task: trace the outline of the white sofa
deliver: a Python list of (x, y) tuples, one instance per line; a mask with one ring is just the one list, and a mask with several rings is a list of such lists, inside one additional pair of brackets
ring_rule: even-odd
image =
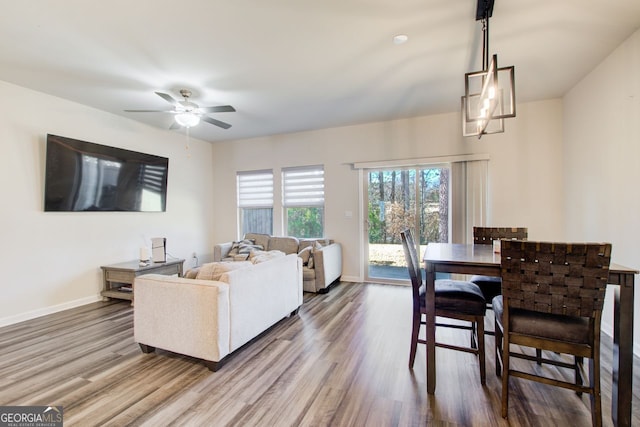
[[(305, 260), (303, 267), (303, 285), (304, 291), (318, 293), (326, 293), (332, 283), (338, 281), (342, 273), (342, 244), (326, 239), (299, 239), (295, 237), (281, 237), (255, 233), (247, 233), (243, 238), (251, 241), (266, 251), (278, 250), (288, 254), (301, 253), (305, 248), (312, 249), (313, 266)], [(214, 246), (214, 261), (245, 259), (241, 256), (229, 256), (235, 242), (225, 242)], [(320, 243), (321, 247), (315, 247), (316, 242)]]
[(216, 281), (151, 274), (137, 277), (134, 284), (134, 336), (144, 353), (149, 353), (158, 348), (202, 359), (211, 370), (215, 371), (221, 366), (229, 355), (287, 316), (295, 314), (303, 302), (302, 273), (302, 262), (297, 255), (288, 255), (225, 273)]

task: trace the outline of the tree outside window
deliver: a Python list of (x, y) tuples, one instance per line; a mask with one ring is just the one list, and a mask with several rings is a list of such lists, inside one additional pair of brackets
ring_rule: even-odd
[(283, 205), (285, 209), (285, 228), (288, 235), (303, 238), (314, 238), (323, 237), (324, 233), (324, 171), (323, 166), (312, 166), (308, 167), (287, 168), (282, 170), (283, 196)]

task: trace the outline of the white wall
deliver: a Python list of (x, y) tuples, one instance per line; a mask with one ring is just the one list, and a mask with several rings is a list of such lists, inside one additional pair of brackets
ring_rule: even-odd
[[(568, 238), (577, 240), (604, 241), (612, 242), (613, 247), (612, 259), (617, 263), (640, 269), (640, 222), (637, 217), (640, 210), (640, 86), (640, 30), (638, 30), (564, 97), (564, 130), (566, 198), (565, 212)], [(612, 323), (611, 294), (608, 299), (603, 317), (603, 329), (610, 333)], [(635, 316), (635, 353), (640, 355), (640, 316)], [(640, 313), (640, 297), (637, 291), (635, 301), (636, 313)]]
[[(150, 244), (150, 237), (167, 237), (167, 251), (174, 256), (187, 258), (186, 268), (194, 250), (204, 259), (212, 247), (212, 205), (213, 179), (211, 171), (212, 144), (192, 139), (188, 151), (185, 150), (186, 136), (150, 127), (133, 121), (54, 97), (6, 83), (0, 81), (0, 189), (2, 208), (0, 212), (0, 262), (2, 274), (0, 289), (0, 326), (47, 313), (98, 300), (102, 284), (100, 265), (137, 259), (140, 245)], [(161, 213), (87, 212), (69, 213), (43, 212), (43, 193), (45, 142), (48, 133), (169, 157), (167, 212)]]
[[(213, 235), (216, 243), (236, 239), (236, 172), (245, 170), (274, 169), (278, 188), (280, 168), (323, 163), (325, 169), (325, 228), (326, 236), (342, 242), (344, 251), (343, 279), (350, 280), (361, 280), (362, 253), (359, 190), (361, 183), (351, 164), (357, 162), (429, 157), (477, 153), (489, 154), (490, 201), (487, 225), (502, 226), (528, 226), (531, 238), (545, 239), (564, 238), (562, 176), (562, 105), (560, 99), (519, 105), (517, 118), (506, 120), (506, 133), (484, 136), (481, 140), (461, 137), (460, 114), (455, 113), (265, 137), (214, 144), (214, 174), (216, 202), (213, 207), (215, 221)], [(353, 212), (353, 218), (346, 218), (345, 211)]]

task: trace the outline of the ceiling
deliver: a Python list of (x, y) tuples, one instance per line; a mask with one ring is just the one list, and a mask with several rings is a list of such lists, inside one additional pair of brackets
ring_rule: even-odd
[[(191, 136), (213, 142), (457, 111), (464, 88), (464, 72), (481, 69), (481, 25), (475, 21), (476, 0), (171, 0), (112, 0), (108, 1), (66, 0), (0, 0), (0, 79), (168, 130), (173, 115), (160, 113), (125, 113), (124, 109), (164, 109), (171, 106), (153, 92), (167, 92), (180, 100), (179, 89), (186, 88), (193, 92), (192, 100), (202, 106), (231, 104), (238, 112), (210, 115), (233, 125), (228, 131), (205, 123), (191, 129)], [(515, 65), (518, 103), (562, 96), (640, 26), (640, 0), (496, 0), (490, 27), (490, 53), (497, 53), (500, 66)], [(391, 40), (396, 33), (409, 35), (406, 44), (396, 45)]]

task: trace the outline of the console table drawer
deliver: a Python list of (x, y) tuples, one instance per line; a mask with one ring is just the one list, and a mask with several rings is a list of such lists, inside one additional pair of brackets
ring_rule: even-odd
[(114, 282), (132, 284), (135, 277), (135, 272), (120, 271), (106, 270), (104, 274), (106, 280), (110, 282)]

